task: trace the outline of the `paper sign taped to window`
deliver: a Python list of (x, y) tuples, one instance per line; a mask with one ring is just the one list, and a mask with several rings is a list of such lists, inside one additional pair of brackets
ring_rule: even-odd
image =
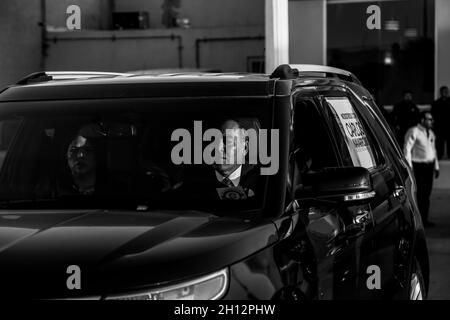
[(332, 108), (338, 121), (339, 126), (346, 139), (347, 146), (355, 166), (360, 166), (369, 169), (375, 167), (375, 162), (372, 150), (363, 127), (349, 100), (345, 97), (340, 97), (338, 98), (326, 98), (326, 100)]

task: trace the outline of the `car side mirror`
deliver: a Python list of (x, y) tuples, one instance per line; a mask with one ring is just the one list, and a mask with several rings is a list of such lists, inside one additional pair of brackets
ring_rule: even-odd
[[(369, 171), (365, 168), (361, 167), (337, 167), (335, 168), (326, 168), (318, 172), (307, 173), (303, 175), (304, 185), (308, 186), (308, 194), (310, 197), (333, 201), (345, 202), (362, 201), (371, 199), (375, 196)], [(296, 199), (300, 199), (305, 198), (304, 189), (298, 188), (295, 193)]]

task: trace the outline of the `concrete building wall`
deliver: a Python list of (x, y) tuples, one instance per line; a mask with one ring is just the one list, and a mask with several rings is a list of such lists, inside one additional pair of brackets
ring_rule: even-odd
[(435, 60), (436, 67), (435, 94), (437, 97), (439, 86), (446, 85), (450, 87), (450, 17), (450, 1), (446, 0), (436, 0), (435, 4), (436, 16), (436, 62)]
[(16, 81), (22, 76), (40, 69), (41, 55), (41, 29), (38, 24), (41, 19), (40, 1), (36, 0), (0, 0), (0, 88), (6, 85)]
[[(64, 33), (49, 33), (49, 39), (56, 38), (56, 42), (50, 41), (46, 63), (46, 70), (72, 70), (125, 71), (146, 69), (173, 68), (179, 68), (178, 39), (170, 39), (171, 35), (181, 36), (183, 49), (181, 53), (183, 68), (196, 68), (196, 39), (247, 37), (256, 37), (264, 35), (264, 26), (258, 27), (214, 28), (202, 29), (154, 29), (134, 31), (84, 31)], [(226, 41), (202, 42), (198, 47), (200, 68), (213, 68), (225, 71), (247, 71), (247, 56), (264, 56), (264, 40), (243, 40), (241, 41)], [(166, 36), (166, 39), (149, 39), (155, 36)], [(131, 39), (122, 39), (125, 37), (134, 37)], [(115, 41), (111, 40), (114, 35)]]
[[(47, 0), (48, 24), (57, 27), (65, 27), (66, 7), (70, 4), (76, 4), (80, 6), (82, 14), (82, 30), (73, 32), (49, 32), (48, 38), (61, 39), (55, 42), (50, 41), (45, 65), (47, 70), (108, 70), (123, 71), (141, 69), (179, 68), (181, 60), (183, 68), (212, 68), (227, 71), (247, 71), (247, 57), (256, 56), (264, 56), (264, 40), (254, 40), (202, 42), (196, 47), (196, 39), (247, 37), (264, 37), (264, 0), (243, 1), (239, 0), (181, 0), (179, 8), (175, 8), (180, 17), (190, 18), (191, 29), (178, 28), (168, 29), (162, 25), (163, 0), (101, 0), (100, 2), (87, 0)], [(104, 16), (110, 16), (108, 10), (121, 12), (140, 11), (149, 11), (150, 29), (145, 30), (97, 31), (88, 29), (100, 29), (107, 23)], [(181, 37), (183, 49), (180, 55), (177, 39), (153, 39), (149, 37), (177, 35)], [(133, 37), (133, 39), (120, 39), (124, 37)], [(116, 41), (111, 41), (112, 36), (116, 37)]]
[(308, 0), (304, 1), (289, 1), (289, 49), (290, 63), (315, 64), (326, 64), (326, 4), (325, 0)]
[[(66, 12), (67, 8), (71, 5), (78, 5), (81, 10), (81, 25), (82, 29), (109, 29), (111, 26), (111, 12), (112, 0), (46, 0), (46, 7), (47, 25), (59, 28), (66, 28), (66, 21), (68, 16)], [(38, 0), (31, 0), (36, 1)]]
[[(191, 27), (196, 28), (222, 27), (255, 26), (264, 25), (264, 0), (179, 0), (180, 6), (174, 9), (179, 13), (179, 17), (185, 17), (190, 19)], [(153, 28), (163, 28), (162, 19), (163, 11), (162, 7), (165, 0), (115, 0), (115, 11), (145, 11), (149, 12), (150, 20), (150, 26)]]
[[(12, 83), (24, 75), (44, 69), (49, 70), (104, 70), (123, 71), (141, 69), (168, 68), (178, 68), (181, 60), (183, 68), (213, 68), (225, 71), (247, 71), (247, 57), (264, 57), (264, 40), (254, 40), (202, 42), (196, 47), (196, 40), (207, 38), (264, 37), (264, 0), (243, 1), (239, 0), (198, 0), (180, 1), (179, 16), (191, 19), (191, 29), (167, 29), (162, 26), (163, 0), (45, 0), (46, 23), (50, 30), (55, 28), (60, 30), (47, 33), (48, 47), (45, 59), (42, 54), (41, 27), (37, 26), (41, 19), (41, 0), (0, 0), (0, 86)], [(115, 11), (149, 11), (150, 15), (151, 29), (115, 31), (108, 30), (111, 26), (111, 13), (115, 7)], [(66, 10), (72, 3), (81, 7), (81, 31), (65, 31), (67, 15)], [(168, 36), (173, 34), (181, 36), (183, 49), (180, 57), (178, 40), (164, 39), (145, 39), (154, 36)], [(124, 37), (133, 37), (133, 39), (111, 41), (112, 36), (119, 38)], [(79, 38), (75, 41), (61, 40), (68, 38)]]

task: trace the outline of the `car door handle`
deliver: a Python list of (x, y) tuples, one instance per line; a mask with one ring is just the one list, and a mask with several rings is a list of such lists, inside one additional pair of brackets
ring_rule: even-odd
[(364, 227), (367, 225), (372, 223), (372, 216), (370, 211), (366, 210), (361, 210), (363, 211), (359, 211), (353, 218), (353, 225), (358, 226)]
[(397, 186), (393, 192), (393, 196), (396, 198), (399, 198), (404, 196), (405, 192), (405, 188), (402, 186)]
[(354, 238), (355, 238), (363, 234), (366, 230), (367, 226), (372, 224), (373, 223), (372, 214), (370, 210), (362, 210), (358, 212), (358, 213), (354, 215), (353, 219), (353, 223), (352, 223), (346, 227), (345, 232), (341, 233), (341, 238), (344, 239), (348, 240)]

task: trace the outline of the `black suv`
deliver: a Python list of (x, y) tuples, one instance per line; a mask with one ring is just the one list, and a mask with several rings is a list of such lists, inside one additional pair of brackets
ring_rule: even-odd
[[(272, 75), (244, 74), (187, 74), (141, 75), (86, 72), (44, 72), (33, 74), (0, 92), (0, 270), (1, 294), (10, 298), (167, 299), (424, 299), (428, 292), (429, 267), (427, 247), (415, 197), (415, 184), (410, 169), (372, 97), (350, 72), (329, 67), (306, 65), (282, 65)], [(213, 139), (223, 128), (224, 120), (244, 133), (244, 160), (231, 175), (222, 177), (207, 156), (216, 157), (224, 144), (235, 146), (238, 140)]]

